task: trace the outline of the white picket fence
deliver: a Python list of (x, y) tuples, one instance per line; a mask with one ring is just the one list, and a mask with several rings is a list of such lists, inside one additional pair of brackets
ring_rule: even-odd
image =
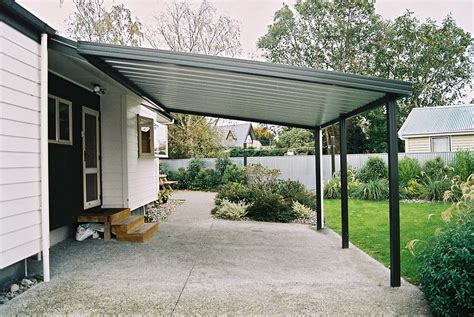
[[(273, 168), (281, 170), (281, 179), (288, 179), (297, 180), (301, 182), (309, 189), (315, 190), (315, 157), (311, 155), (303, 156), (282, 156), (260, 157), (248, 157), (248, 164), (259, 163), (269, 168)], [(415, 158), (422, 164), (428, 160), (438, 157), (442, 158), (446, 164), (451, 163), (456, 156), (456, 152), (437, 152), (435, 153), (399, 153), (399, 160), (405, 157)], [(368, 158), (376, 156), (381, 158), (387, 162), (388, 158), (386, 153), (379, 153), (377, 154), (349, 154), (347, 158), (348, 165), (354, 169), (359, 169), (367, 162)], [(191, 159), (161, 159), (160, 164), (166, 168), (174, 171), (182, 167), (186, 168)], [(323, 155), (323, 178), (325, 182), (331, 178), (331, 155)], [(206, 167), (215, 167), (216, 158), (203, 158)], [(243, 166), (243, 157), (230, 158), (236, 165)], [(336, 172), (340, 170), (339, 155), (336, 155), (335, 166)]]

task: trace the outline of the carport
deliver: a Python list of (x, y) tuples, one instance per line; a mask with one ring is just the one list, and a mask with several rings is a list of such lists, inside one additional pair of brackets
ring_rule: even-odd
[(411, 83), (393, 80), (267, 63), (211, 56), (84, 42), (77, 42), (77, 52), (90, 62), (113, 78), (166, 111), (251, 121), (309, 129), (315, 132), (316, 163), (317, 229), (324, 228), (324, 219), (321, 170), (322, 166), (322, 129), (339, 123), (340, 137), (342, 248), (349, 248), (347, 149), (347, 136), (346, 119), (385, 104), (387, 116), (387, 140), (389, 147), (389, 187), (390, 191), (389, 206), (390, 240), (390, 286), (400, 287), (400, 243), (397, 126), (397, 99), (411, 94)]

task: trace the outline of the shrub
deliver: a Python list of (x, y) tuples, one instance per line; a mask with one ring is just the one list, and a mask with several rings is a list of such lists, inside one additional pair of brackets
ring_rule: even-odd
[(286, 223), (298, 219), (298, 216), (291, 207), (292, 202), (289, 202), (280, 195), (267, 189), (262, 186), (252, 185), (251, 188), (251, 195), (254, 200), (253, 204), (248, 209), (247, 217), (258, 221), (281, 222)]
[(241, 168), (234, 164), (230, 164), (232, 165), (227, 165), (224, 172), (223, 171), (222, 179), (222, 183), (225, 184), (234, 182), (235, 183), (245, 183), (245, 169)]
[(241, 220), (246, 216), (249, 205), (244, 202), (231, 202), (225, 199), (221, 201), (220, 205), (215, 208), (214, 213), (215, 217), (222, 219), (233, 220)]
[(221, 177), (223, 176), (225, 171), (227, 167), (233, 164), (231, 160), (227, 156), (224, 156), (217, 158), (215, 166), (216, 171), (218, 172)]
[(402, 187), (400, 191), (400, 196), (405, 199), (417, 199), (425, 197), (423, 196), (425, 192), (423, 185), (416, 179), (410, 179), (406, 185), (406, 186)]
[(204, 164), (203, 160), (196, 158), (194, 158), (189, 161), (188, 166), (186, 170), (186, 177), (185, 182), (187, 185), (192, 187), (194, 185), (192, 185), (195, 179), (198, 175), (200, 171), (204, 168)]
[(177, 181), (178, 182), (176, 185), (176, 189), (187, 189), (189, 185), (187, 176), (185, 168), (180, 167), (177, 171), (168, 171), (166, 175), (169, 180)]
[(316, 209), (316, 198), (315, 194), (309, 191), (305, 188), (304, 184), (298, 181), (288, 180), (276, 180), (270, 187), (271, 191), (280, 195), (286, 200), (292, 203), (296, 201), (314, 210)]
[(473, 172), (474, 174), (474, 153), (470, 152), (466, 150), (458, 150), (455, 157), (452, 167), (453, 167), (453, 173), (458, 176), (463, 180), (467, 179)]
[(221, 182), (221, 178), (217, 171), (213, 169), (209, 168), (204, 168), (206, 169), (201, 169), (197, 175), (193, 180), (189, 187), (190, 189), (194, 189), (199, 190), (199, 189), (208, 190), (215, 190), (219, 187)]
[(157, 201), (159, 204), (163, 204), (167, 202), (170, 196), (171, 196), (172, 190), (168, 188), (161, 190), (158, 193), (157, 197)]
[(471, 216), (463, 218), (457, 223), (452, 223), (447, 226), (434, 241), (425, 248), (420, 255), (420, 264), (418, 268), (420, 279), (421, 288), (435, 315), (444, 316), (465, 316), (472, 315), (474, 307), (473, 299), (474, 281), (474, 220), (471, 212)]
[(265, 186), (269, 185), (273, 183), (277, 180), (281, 173), (278, 169), (270, 169), (266, 167), (259, 163), (253, 164), (248, 165), (245, 169), (246, 179), (249, 184), (253, 184)]
[(229, 183), (222, 186), (216, 196), (215, 201), (215, 205), (220, 205), (223, 200), (227, 200), (231, 202), (236, 202), (243, 201), (249, 203), (251, 203), (253, 200), (250, 195), (249, 189), (244, 185), (240, 183)]
[(377, 157), (370, 157), (367, 162), (360, 170), (357, 176), (358, 179), (363, 182), (375, 181), (383, 178), (387, 178), (388, 172), (387, 166), (381, 158)]
[(303, 204), (302, 204), (297, 201), (293, 201), (292, 207), (293, 211), (297, 216), (299, 219), (303, 219), (308, 218), (312, 211), (311, 208), (308, 207)]
[(432, 179), (440, 179), (447, 175), (451, 169), (445, 164), (441, 157), (437, 157), (434, 159), (428, 160), (424, 163), (422, 171), (425, 175)]
[(404, 185), (408, 184), (409, 181), (415, 179), (421, 175), (421, 167), (417, 159), (413, 158), (405, 157), (399, 162), (399, 179), (401, 184)]
[[(341, 186), (340, 173), (335, 173), (333, 177), (325, 184), (323, 190), (324, 198), (331, 199), (341, 198)], [(360, 182), (356, 178), (356, 174), (352, 169), (348, 169), (348, 195), (352, 197), (355, 191), (359, 186)]]
[(371, 200), (381, 200), (388, 199), (389, 195), (389, 184), (387, 179), (379, 179), (377, 180), (369, 181), (365, 183), (361, 183), (355, 190), (353, 196), (358, 199)]
[(422, 172), (421, 182), (422, 182), (424, 189), (424, 195), (423, 195), (425, 199), (433, 201), (438, 200), (442, 200), (445, 191), (449, 190), (450, 186), (450, 182), (446, 174), (442, 174), (438, 175), (430, 176), (424, 172)]

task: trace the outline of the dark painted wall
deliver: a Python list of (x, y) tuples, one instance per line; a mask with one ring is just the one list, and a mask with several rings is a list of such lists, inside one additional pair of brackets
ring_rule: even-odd
[(50, 229), (53, 230), (62, 226), (75, 223), (77, 217), (83, 210), (83, 179), (82, 156), (82, 140), (81, 136), (82, 124), (82, 107), (87, 107), (99, 111), (100, 109), (100, 101), (99, 96), (52, 74), (49, 74), (49, 93), (72, 102), (72, 117), (73, 145), (49, 144), (49, 173), (50, 217)]

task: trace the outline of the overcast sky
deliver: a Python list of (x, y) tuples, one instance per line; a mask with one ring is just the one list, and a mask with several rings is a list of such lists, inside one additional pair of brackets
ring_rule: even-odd
[[(268, 25), (272, 23), (274, 12), (280, 8), (284, 2), (290, 5), (294, 4), (295, 0), (208, 0), (220, 13), (229, 16), (241, 22), (241, 40), (243, 48), (242, 58), (248, 58), (256, 53), (256, 40), (265, 33)], [(452, 14), (458, 25), (472, 34), (473, 32), (474, 1), (470, 0), (376, 0), (376, 9), (383, 17), (391, 19), (402, 14), (408, 9), (415, 12), (418, 17), (423, 20), (430, 17), (440, 22), (448, 14)], [(60, 0), (16, 0), (22, 5), (64, 35), (66, 30), (65, 20), (73, 10), (72, 0), (64, 0), (60, 7)], [(159, 15), (168, 1), (162, 0), (105, 0), (106, 7), (114, 3), (123, 3), (131, 10), (133, 15), (137, 17), (145, 24), (153, 22), (153, 15)], [(189, 0), (193, 4), (198, 5), (201, 1)]]

